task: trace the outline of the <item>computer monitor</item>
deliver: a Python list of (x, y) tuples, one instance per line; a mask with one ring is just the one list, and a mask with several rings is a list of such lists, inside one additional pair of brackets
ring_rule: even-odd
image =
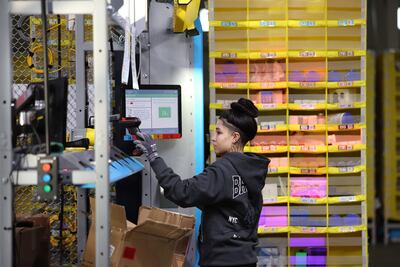
[[(33, 145), (42, 145), (45, 141), (45, 127), (44, 88), (43, 82), (30, 83), (24, 94), (23, 94), (15, 100), (15, 105), (14, 114), (15, 118), (21, 117), (25, 114), (35, 114), (33, 115), (29, 115), (29, 123), (27, 123), (23, 126), (14, 124), (13, 137), (16, 141), (17, 136), (23, 137), (34, 132), (36, 137), (31, 141), (14, 142), (14, 146)], [(49, 140), (51, 144), (57, 144), (65, 146), (66, 142), (67, 113), (68, 99), (68, 77), (60, 77), (62, 78), (53, 79), (48, 81), (49, 125)], [(26, 125), (31, 125), (30, 127)]]
[(181, 89), (179, 85), (142, 85), (139, 90), (133, 89), (126, 89), (124, 99), (125, 105), (124, 114), (126, 118), (138, 117), (141, 120), (140, 131), (153, 135), (157, 139), (170, 139), (181, 138), (182, 134), (181, 111)]

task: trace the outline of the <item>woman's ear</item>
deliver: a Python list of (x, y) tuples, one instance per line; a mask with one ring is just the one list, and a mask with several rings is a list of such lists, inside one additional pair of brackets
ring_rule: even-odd
[(240, 140), (240, 134), (238, 132), (234, 131), (233, 133), (232, 131), (232, 143), (235, 144), (239, 142)]

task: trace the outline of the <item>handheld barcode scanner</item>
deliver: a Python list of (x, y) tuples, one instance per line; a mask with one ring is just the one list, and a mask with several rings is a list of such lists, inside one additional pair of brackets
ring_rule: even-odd
[[(132, 140), (137, 140), (138, 138), (136, 134), (138, 132), (140, 132), (139, 125), (140, 127), (141, 121), (139, 118), (135, 117), (130, 117), (132, 118), (122, 118), (120, 122), (120, 125), (126, 127), (126, 128), (131, 136), (132, 138)], [(136, 148), (136, 145), (131, 153), (135, 156), (140, 156), (144, 153), (141, 150)]]

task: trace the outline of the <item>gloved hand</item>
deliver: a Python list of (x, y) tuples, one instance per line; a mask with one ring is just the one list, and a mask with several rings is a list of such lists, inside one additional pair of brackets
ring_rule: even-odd
[(136, 132), (136, 136), (140, 139), (133, 141), (137, 148), (139, 148), (147, 157), (150, 162), (152, 162), (157, 158), (159, 157), (155, 141), (151, 138), (151, 136), (145, 133), (140, 132)]

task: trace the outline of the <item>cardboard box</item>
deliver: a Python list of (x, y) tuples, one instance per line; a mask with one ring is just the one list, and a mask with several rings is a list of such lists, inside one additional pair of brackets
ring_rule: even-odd
[[(111, 266), (116, 267), (181, 267), (183, 266), (189, 242), (194, 229), (195, 219), (194, 217), (166, 211), (156, 208), (140, 206), (138, 224), (136, 225), (126, 220), (125, 210), (123, 206), (110, 204), (110, 258)], [(93, 199), (91, 199), (92, 215), (92, 223), (90, 228), (82, 263), (83, 267), (95, 267), (95, 204)]]

